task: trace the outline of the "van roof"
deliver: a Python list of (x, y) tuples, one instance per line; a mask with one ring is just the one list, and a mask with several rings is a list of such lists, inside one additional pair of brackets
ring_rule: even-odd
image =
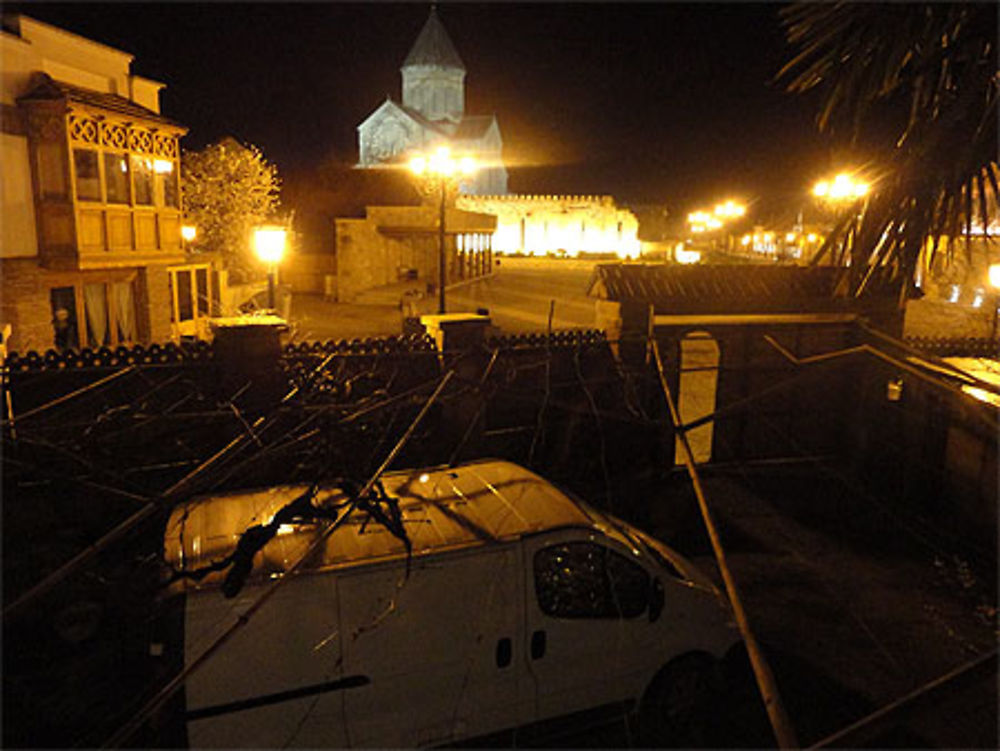
[[(577, 526), (605, 529), (600, 520), (548, 482), (523, 467), (504, 461), (480, 461), (453, 467), (406, 470), (384, 474), (381, 481), (387, 495), (397, 498), (414, 557), (437, 551), (505, 541), (548, 529)], [(195, 498), (175, 508), (167, 525), (164, 539), (166, 560), (174, 567), (192, 571), (232, 554), (242, 533), (253, 525), (268, 524), (276, 512), (309, 489), (307, 485), (284, 485)], [(405, 545), (387, 529), (362, 511), (355, 511), (327, 540), (321, 555), (303, 567), (306, 571), (405, 557)], [(284, 525), (254, 558), (254, 575), (278, 574), (290, 568), (327, 526), (319, 523)], [(322, 488), (312, 503), (319, 506), (346, 500), (340, 488)], [(214, 573), (187, 587), (210, 586), (220, 580), (223, 574)]]

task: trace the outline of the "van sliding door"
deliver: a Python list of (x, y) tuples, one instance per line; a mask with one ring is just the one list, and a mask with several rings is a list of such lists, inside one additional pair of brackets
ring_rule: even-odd
[[(188, 735), (190, 747), (259, 748), (344, 747), (343, 696), (346, 690), (341, 667), (341, 641), (338, 628), (335, 577), (324, 575), (295, 576), (284, 582), (272, 598), (186, 681)], [(262, 586), (247, 586), (236, 599), (226, 599), (218, 588), (188, 593), (185, 626), (185, 655), (188, 663), (198, 656), (262, 594)]]
[(519, 674), (523, 680), (524, 655), (516, 652), (523, 639), (523, 616), (519, 551), (514, 545), (414, 559), (408, 579), (402, 564), (343, 575), (340, 584), (346, 674), (364, 674), (371, 682), (345, 693), (345, 709), (351, 746), (407, 747), (433, 745), (489, 733), (517, 725), (530, 710), (531, 693), (522, 698), (518, 689)]

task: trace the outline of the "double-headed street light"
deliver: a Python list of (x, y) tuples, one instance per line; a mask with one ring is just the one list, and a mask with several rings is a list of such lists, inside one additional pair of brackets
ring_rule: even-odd
[(273, 310), (275, 306), (275, 279), (277, 268), (284, 254), (286, 242), (286, 228), (276, 225), (263, 225), (254, 229), (254, 244), (256, 253), (259, 259), (268, 265), (268, 307)]
[(475, 160), (468, 156), (456, 159), (452, 157), (450, 149), (446, 146), (440, 146), (430, 155), (415, 155), (410, 162), (410, 169), (417, 177), (425, 179), (432, 185), (436, 184), (439, 190), (438, 254), (439, 276), (439, 297), (438, 314), (446, 313), (445, 290), (447, 275), (445, 241), (445, 222), (446, 196), (449, 183), (456, 182), (463, 176), (471, 175), (477, 168)]
[(846, 173), (840, 173), (831, 180), (822, 180), (816, 183), (813, 188), (813, 195), (825, 202), (833, 204), (853, 202), (864, 197), (870, 191), (870, 185), (863, 181), (855, 179)]

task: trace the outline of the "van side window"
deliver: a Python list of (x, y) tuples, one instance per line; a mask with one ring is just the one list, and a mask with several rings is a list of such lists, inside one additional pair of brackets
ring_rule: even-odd
[(559, 618), (633, 618), (643, 613), (647, 608), (650, 585), (649, 575), (642, 567), (603, 546), (588, 542), (572, 542), (550, 546), (536, 551), (533, 563), (536, 595), (540, 609), (547, 615)]

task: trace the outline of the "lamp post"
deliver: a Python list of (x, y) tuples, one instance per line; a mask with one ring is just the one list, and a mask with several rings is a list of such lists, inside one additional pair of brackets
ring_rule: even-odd
[(284, 253), (286, 241), (286, 231), (284, 227), (273, 225), (265, 225), (254, 229), (254, 243), (256, 253), (259, 259), (268, 265), (268, 308), (275, 310), (275, 280), (278, 264), (281, 260)]
[(445, 237), (446, 197), (449, 184), (464, 175), (471, 175), (476, 169), (475, 160), (468, 156), (457, 159), (452, 157), (450, 149), (446, 146), (441, 146), (429, 155), (417, 155), (410, 160), (410, 169), (416, 177), (426, 179), (428, 185), (437, 187), (439, 195), (438, 239), (438, 269), (439, 273), (438, 288), (439, 295), (438, 314), (446, 313), (445, 290), (447, 275)]

